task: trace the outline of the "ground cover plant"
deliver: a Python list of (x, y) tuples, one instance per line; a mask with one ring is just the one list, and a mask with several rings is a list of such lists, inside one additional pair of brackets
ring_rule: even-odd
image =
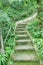
[(30, 33), (35, 40), (34, 42), (36, 43), (38, 49), (39, 55), (42, 60), (43, 56), (43, 1), (41, 0), (42, 1), (38, 0), (37, 1), (38, 6), (39, 4), (37, 11), (38, 11), (38, 15), (36, 19), (37, 20), (35, 20), (31, 23), (29, 25), (28, 29), (30, 32)]
[[(10, 57), (12, 55), (13, 51), (13, 47), (15, 44), (14, 37), (15, 39), (15, 32), (14, 34), (15, 30), (15, 23), (16, 22), (12, 21), (13, 16), (11, 19), (10, 15), (9, 17), (6, 11), (9, 7), (9, 1), (5, 0), (0, 0), (0, 50), (1, 48), (0, 55), (0, 65), (11, 65), (13, 63)], [(12, 22), (13, 22), (13, 23), (12, 24)]]
[(43, 30), (43, 26), (42, 26), (43, 25), (43, 22), (42, 24), (42, 25), (41, 24), (42, 27), (41, 27), (39, 27), (39, 23), (37, 19), (35, 20), (31, 23), (28, 25), (28, 29), (30, 33), (34, 39), (34, 43), (36, 43), (40, 57), (43, 58)]

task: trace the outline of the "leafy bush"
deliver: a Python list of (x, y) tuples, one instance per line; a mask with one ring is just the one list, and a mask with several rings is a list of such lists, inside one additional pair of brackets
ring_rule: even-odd
[(43, 39), (35, 39), (34, 42), (37, 46), (39, 54), (41, 59), (43, 59)]
[(6, 65), (6, 60), (5, 55), (0, 54), (0, 65)]
[(28, 29), (34, 38), (43, 38), (43, 28), (41, 24), (41, 28), (39, 24), (40, 22), (37, 21), (39, 20), (34, 20), (31, 24), (30, 22)]
[(39, 55), (42, 60), (43, 56), (43, 23), (42, 21), (40, 26), (40, 23), (37, 19), (33, 21), (28, 25), (28, 30), (32, 36), (34, 40), (35, 45), (37, 46)]
[[(0, 53), (0, 65), (8, 65), (8, 61), (10, 64), (11, 58), (10, 59), (11, 55), (14, 52), (13, 47), (15, 44), (14, 38), (16, 38), (14, 36), (15, 23), (14, 20), (12, 21), (13, 16), (12, 18), (8, 15), (7, 11), (9, 7), (9, 1), (8, 0), (0, 0), (0, 27), (2, 31), (2, 37), (3, 37), (4, 54)], [(10, 44), (10, 43), (12, 43)], [(12, 39), (12, 40), (11, 40)], [(11, 45), (12, 44), (12, 45)], [(3, 49), (2, 50), (3, 50)]]

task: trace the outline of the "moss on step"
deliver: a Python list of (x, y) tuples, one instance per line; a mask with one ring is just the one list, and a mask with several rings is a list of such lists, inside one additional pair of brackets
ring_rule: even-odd
[[(16, 40), (25, 39), (30, 39), (29, 36), (25, 36), (27, 37), (17, 37)], [(24, 34), (23, 33), (23, 35), (24, 35)]]
[(15, 62), (14, 65), (41, 65), (39, 63), (35, 62)]
[(16, 32), (17, 35), (20, 35), (18, 34), (22, 35), (23, 34), (24, 35), (28, 33), (26, 32)]
[(33, 45), (32, 42), (26, 42), (28, 43), (24, 42), (15, 42), (16, 45)]
[(15, 51), (14, 54), (36, 54), (36, 52), (34, 51), (26, 50), (28, 51), (23, 50), (25, 51)]

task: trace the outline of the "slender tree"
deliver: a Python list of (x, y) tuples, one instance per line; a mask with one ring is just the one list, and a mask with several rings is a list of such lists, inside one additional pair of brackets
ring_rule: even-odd
[(42, 6), (43, 4), (42, 3), (43, 1), (41, 0), (37, 0), (38, 10), (38, 16), (41, 21), (42, 21), (42, 15), (43, 11), (42, 8), (43, 10)]
[(43, 21), (43, 9), (42, 4), (43, 6), (43, 0), (37, 0), (38, 10), (37, 8), (38, 12), (38, 18), (39, 24), (38, 28), (41, 30), (42, 27), (43, 29), (43, 23), (42, 25)]

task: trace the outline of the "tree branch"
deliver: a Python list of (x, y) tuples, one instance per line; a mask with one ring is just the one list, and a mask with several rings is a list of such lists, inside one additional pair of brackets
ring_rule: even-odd
[(6, 43), (6, 41), (8, 37), (11, 30), (11, 25), (6, 36), (4, 43)]
[(1, 53), (4, 54), (4, 46), (2, 34), (2, 29), (0, 27), (0, 39), (1, 49)]

